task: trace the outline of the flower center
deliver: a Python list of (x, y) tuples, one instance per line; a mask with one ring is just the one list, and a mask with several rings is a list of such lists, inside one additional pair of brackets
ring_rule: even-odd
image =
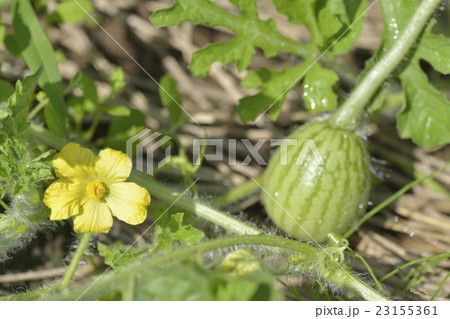
[(89, 182), (86, 187), (86, 193), (90, 199), (99, 202), (106, 192), (106, 188), (105, 187), (100, 181), (95, 180), (90, 182)]

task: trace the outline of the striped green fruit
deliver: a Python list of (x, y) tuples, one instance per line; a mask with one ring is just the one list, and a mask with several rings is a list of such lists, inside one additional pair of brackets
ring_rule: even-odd
[(308, 241), (325, 241), (329, 233), (342, 234), (350, 228), (359, 218), (365, 209), (369, 194), (371, 177), (369, 167), (369, 155), (364, 140), (354, 132), (332, 127), (327, 120), (320, 121), (316, 120), (303, 125), (291, 134), (276, 151), (273, 155), (264, 174), (263, 186), (264, 190), (263, 195), (264, 205), (269, 216), (278, 227), (295, 238)]

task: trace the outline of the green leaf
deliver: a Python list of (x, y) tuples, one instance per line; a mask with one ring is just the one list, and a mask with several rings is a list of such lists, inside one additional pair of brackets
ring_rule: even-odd
[(24, 141), (16, 136), (6, 138), (0, 145), (0, 162), (3, 162), (0, 166), (0, 194), (8, 193), (10, 195), (16, 195), (21, 194), (30, 189), (35, 188), (37, 183), (46, 180), (54, 179), (51, 161), (54, 154), (53, 150), (42, 153), (38, 150), (29, 149), (29, 145), (25, 145)]
[(172, 301), (181, 300), (185, 301), (202, 300), (214, 300), (209, 288), (210, 284), (207, 274), (203, 269), (191, 263), (178, 263), (161, 267), (153, 267), (151, 270), (137, 274), (135, 281), (136, 282), (135, 295), (134, 299), (137, 300), (158, 301), (156, 300)]
[(203, 232), (194, 228), (193, 226), (189, 225), (183, 226), (182, 224), (184, 213), (177, 213), (172, 215), (169, 223), (167, 227), (162, 227), (156, 224), (155, 231), (156, 241), (162, 250), (172, 250), (173, 246), (173, 242), (176, 240), (186, 245), (194, 244), (198, 242), (205, 236)]
[(87, 15), (87, 13), (91, 12), (93, 8), (90, 0), (77, 0), (76, 2), (72, 0), (67, 0), (62, 2), (58, 3), (57, 7), (50, 17), (52, 21), (60, 23), (60, 22), (65, 23), (76, 23), (82, 21)]
[(113, 106), (108, 108), (107, 113), (113, 116), (122, 117), (130, 116), (131, 115), (131, 111), (129, 107), (125, 106)]
[(46, 106), (44, 111), (47, 124), (52, 132), (56, 135), (62, 137), (67, 137), (66, 122), (66, 113), (62, 87), (61, 80), (55, 55), (51, 45), (44, 33), (29, 1), (27, 0), (18, 0), (13, 8), (13, 27), (16, 40), (21, 50), (21, 54), (25, 60), (30, 69), (35, 72), (42, 66), (42, 73), (39, 80), (39, 84), (47, 94), (51, 102)]
[(21, 123), (25, 122), (31, 104), (35, 97), (34, 92), (42, 72), (39, 68), (36, 73), (24, 79), (23, 83), (17, 80), (15, 93), (10, 97), (9, 102), (10, 107), (13, 111), (16, 123)]
[(148, 252), (149, 247), (143, 247), (137, 248), (131, 247), (120, 242), (117, 242), (111, 245), (106, 245), (100, 242), (97, 242), (97, 248), (99, 253), (104, 259), (104, 263), (114, 269), (124, 269), (129, 267), (133, 264), (137, 262), (143, 256), (145, 252)]
[(3, 8), (11, 5), (15, 0), (0, 0), (0, 8)]
[[(10, 115), (12, 114), (12, 112), (8, 105), (8, 103), (4, 102), (0, 102), (0, 120), (2, 120), (6, 118)], [(0, 128), (3, 128), (3, 123), (0, 122)]]
[(126, 83), (124, 81), (124, 74), (122, 68), (120, 68), (120, 67), (116, 69), (110, 77), (110, 84), (113, 92), (117, 92), (121, 90), (125, 87)]
[[(14, 86), (12, 85), (7, 81), (3, 79), (0, 79), (0, 102), (3, 101), (7, 100), (14, 92)], [(1, 116), (0, 114), (0, 118), (1, 120)]]
[(137, 272), (131, 267), (118, 274), (112, 273), (101, 278), (94, 289), (85, 289), (89, 286), (82, 287), (67, 294), (49, 296), (45, 296), (46, 299), (64, 299), (71, 300), (82, 295), (82, 300), (104, 300), (181, 301), (188, 301), (229, 300), (242, 301), (259, 300), (263, 301), (278, 300), (283, 300), (283, 295), (275, 287), (273, 278), (267, 271), (259, 270), (239, 276), (226, 274), (213, 270), (207, 269), (195, 262), (189, 261), (181, 261), (158, 266), (149, 267)]
[(0, 16), (0, 44), (2, 44), (4, 40), (5, 34), (5, 27), (1, 18)]
[(432, 29), (436, 21), (432, 21), (427, 27), (424, 33), (417, 50), (414, 55), (418, 58), (422, 58), (427, 61), (432, 65), (435, 70), (443, 74), (450, 74), (450, 38), (446, 37), (442, 34), (438, 35), (432, 33)]
[(305, 25), (309, 30), (312, 44), (321, 50), (329, 49), (328, 54), (332, 56), (346, 53), (360, 36), (363, 25), (363, 15), (367, 5), (367, 0), (273, 0), (278, 12), (286, 15), (290, 23), (301, 25)]
[(205, 236), (203, 232), (197, 229), (190, 225), (183, 226), (182, 224), (184, 213), (178, 213), (171, 216), (171, 220), (169, 223), (169, 227), (171, 234), (172, 239), (177, 240), (188, 245), (193, 244), (198, 242)]
[(265, 68), (249, 73), (243, 81), (243, 85), (248, 88), (252, 88), (261, 87), (261, 92), (255, 95), (242, 98), (239, 102), (237, 109), (241, 119), (244, 122), (255, 120), (261, 113), (268, 109), (269, 116), (274, 120), (278, 117), (285, 99), (287, 91), (295, 87), (305, 74), (312, 61), (308, 59), (301, 64), (293, 67), (288, 67), (280, 72), (278, 72)]
[(279, 301), (284, 299), (282, 293), (275, 289), (272, 276), (266, 271), (262, 270), (258, 270), (239, 276), (215, 276), (211, 281), (212, 290), (214, 291), (215, 300), (226, 301)]
[(421, 69), (418, 63), (413, 63), (400, 75), (406, 98), (406, 104), (401, 111), (397, 113), (397, 127), (400, 137), (405, 138), (410, 138), (422, 148), (430, 148), (443, 145), (450, 143), (450, 102), (445, 95), (433, 87), (428, 81), (428, 79)]
[[(397, 129), (401, 138), (410, 138), (422, 148), (432, 148), (450, 143), (450, 101), (430, 83), (426, 75), (420, 67), (420, 60), (425, 59), (438, 71), (446, 74), (450, 73), (450, 64), (448, 60), (450, 40), (442, 35), (436, 35), (431, 32), (436, 21), (432, 18), (417, 42), (416, 47), (411, 50), (409, 56), (397, 69), (394, 73), (399, 75), (405, 95), (406, 102), (402, 109), (397, 113)], [(384, 26), (382, 37), (382, 48), (379, 55), (392, 46), (395, 40), (406, 26), (410, 18), (421, 1), (415, 0), (407, 0), (395, 1), (381, 0), (383, 14)]]
[(21, 58), (21, 50), (18, 44), (14, 35), (13, 34), (9, 34), (5, 36), (4, 40), (4, 44), (7, 50), (13, 55), (19, 58)]
[(130, 116), (122, 116), (114, 118), (109, 124), (105, 145), (114, 149), (119, 150), (126, 152), (126, 141), (133, 136), (141, 131), (146, 127), (145, 118), (144, 114), (140, 111), (135, 109), (130, 108)]
[(305, 106), (311, 114), (315, 114), (319, 112), (325, 112), (333, 110), (337, 107), (337, 96), (333, 90), (333, 86), (339, 79), (338, 75), (332, 70), (323, 68), (317, 63), (308, 70), (308, 71), (303, 82), (303, 98), (305, 102)]
[(317, 19), (315, 10), (315, 6), (316, 0), (273, 0), (274, 4), (279, 12), (287, 16), (288, 20), (291, 24), (304, 25), (307, 27), (311, 37), (311, 42), (317, 47), (322, 47), (324, 44), (324, 38), (320, 31)]
[(397, 1), (385, 0), (380, 0), (381, 7), (383, 15), (383, 20), (384, 26), (382, 34), (382, 47), (385, 51), (390, 48), (398, 37), (400, 33), (407, 25), (410, 19), (414, 13), (417, 7), (421, 0), (401, 0)]
[(4, 120), (0, 124), (0, 126), (7, 135), (14, 136), (24, 130), (28, 127), (28, 123), (26, 119), (29, 109), (35, 97), (34, 92), (41, 72), (40, 68), (35, 74), (28, 77), (22, 82), (18, 79), (15, 90), (6, 102), (1, 103), (0, 108), (0, 120)]
[(135, 300), (181, 300), (185, 301), (194, 300), (243, 301), (259, 300), (263, 301), (276, 300), (283, 300), (282, 294), (274, 288), (273, 279), (267, 272), (261, 270), (246, 274), (242, 276), (225, 275), (220, 273), (207, 271), (199, 266), (192, 262), (184, 262), (160, 267), (155, 267), (147, 271), (137, 275), (136, 280)]
[(171, 122), (173, 131), (177, 129), (181, 125), (187, 121), (187, 117), (186, 117), (182, 108), (181, 109), (182, 100), (177, 88), (176, 82), (170, 75), (166, 74), (160, 80), (159, 85), (160, 83), (159, 92), (160, 98), (163, 105), (169, 111), (169, 115)]
[(224, 11), (212, 1), (206, 0), (176, 0), (172, 7), (156, 11), (150, 18), (151, 22), (157, 27), (177, 25), (182, 22), (189, 20), (196, 24), (206, 23), (210, 27), (220, 25), (234, 32), (236, 36), (231, 41), (219, 43), (210, 44), (205, 48), (194, 53), (190, 64), (190, 68), (195, 76), (204, 76), (209, 72), (211, 64), (216, 61), (226, 65), (236, 60), (238, 70), (242, 71), (248, 67), (256, 48), (261, 48), (267, 57), (275, 56), (279, 51), (293, 53), (304, 56), (311, 54), (308, 47), (284, 36), (277, 31), (276, 24), (273, 19), (263, 21), (259, 19), (256, 5), (254, 0), (229, 0), (233, 5), (241, 11), (241, 15), (234, 15)]
[[(363, 28), (365, 10), (367, 9), (367, 0), (345, 0), (333, 1), (328, 0), (327, 3), (333, 8), (330, 10), (334, 15), (335, 11), (337, 14), (337, 18), (343, 23), (338, 32), (328, 39), (327, 48), (330, 46), (329, 55), (334, 56), (347, 53), (360, 36)], [(321, 25), (328, 25), (329, 22), (326, 17), (321, 20)]]
[(80, 88), (83, 92), (83, 98), (76, 97), (78, 98), (72, 100), (72, 102), (76, 101), (82, 105), (83, 110), (91, 114), (96, 112), (100, 101), (98, 94), (96, 85), (94, 80), (83, 72), (78, 72), (71, 80), (71, 86), (76, 86)]

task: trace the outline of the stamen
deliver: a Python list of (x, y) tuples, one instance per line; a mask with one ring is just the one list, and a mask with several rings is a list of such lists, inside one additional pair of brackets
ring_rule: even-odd
[(98, 202), (102, 200), (100, 199), (105, 195), (106, 191), (106, 189), (104, 185), (99, 181), (98, 180), (94, 180), (94, 181), (89, 182), (86, 187), (86, 193), (90, 199), (91, 199)]

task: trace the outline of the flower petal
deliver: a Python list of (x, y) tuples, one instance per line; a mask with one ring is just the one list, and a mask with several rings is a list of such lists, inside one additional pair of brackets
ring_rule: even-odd
[(147, 190), (134, 183), (116, 183), (109, 186), (109, 194), (106, 198), (106, 202), (111, 210), (114, 216), (128, 224), (135, 225), (142, 223), (146, 219), (147, 213), (147, 207), (150, 203), (150, 196)]
[(92, 174), (94, 168), (96, 157), (89, 149), (81, 147), (79, 144), (71, 143), (67, 143), (62, 149), (54, 158), (52, 162), (57, 177), (61, 178), (62, 177), (70, 178), (77, 177), (84, 177)]
[(132, 166), (131, 159), (125, 154), (122, 152), (108, 148), (103, 150), (98, 154), (98, 158), (95, 164), (96, 173), (98, 177), (104, 181), (109, 184), (120, 182), (124, 182), (130, 174)]
[(45, 192), (43, 201), (51, 210), (50, 220), (60, 220), (68, 218), (79, 213), (80, 207), (86, 202), (87, 198), (85, 192), (85, 185), (80, 181), (71, 182), (66, 179), (59, 179), (51, 184), (46, 190)]
[(110, 210), (107, 205), (103, 202), (96, 202), (89, 199), (82, 208), (81, 213), (75, 216), (74, 221), (74, 228), (75, 232), (80, 233), (107, 233), (111, 228), (113, 223), (113, 219)]

